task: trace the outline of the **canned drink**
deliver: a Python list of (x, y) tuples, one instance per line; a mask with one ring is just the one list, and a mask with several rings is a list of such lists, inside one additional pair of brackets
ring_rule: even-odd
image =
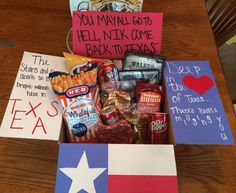
[(153, 144), (168, 144), (169, 141), (168, 136), (168, 118), (166, 113), (153, 113), (149, 114), (149, 135), (150, 143)]
[(112, 105), (105, 107), (100, 111), (101, 117), (102, 122), (107, 125), (109, 125), (113, 124), (117, 122), (121, 119), (120, 114), (120, 113), (116, 107), (115, 105)]
[(99, 66), (99, 80), (101, 85), (104, 85), (109, 82), (112, 83), (117, 83), (119, 81), (119, 77), (118, 68), (114, 65), (116, 64), (110, 63), (103, 63), (103, 64)]

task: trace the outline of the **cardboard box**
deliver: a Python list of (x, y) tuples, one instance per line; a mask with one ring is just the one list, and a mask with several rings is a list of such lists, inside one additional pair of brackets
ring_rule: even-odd
[(125, 144), (121, 145), (115, 144), (60, 144), (59, 156), (56, 186), (56, 193), (62, 193), (66, 192), (73, 193), (81, 192), (98, 193), (128, 193), (132, 192), (139, 193), (178, 193), (178, 188), (174, 150), (173, 145), (132, 145)]
[[(234, 142), (224, 110), (208, 61), (167, 61), (164, 70), (164, 74), (166, 90), (165, 112), (170, 113), (169, 129), (170, 137), (170, 143), (175, 144), (233, 144)], [(62, 128), (62, 110), (61, 105), (55, 97), (50, 85), (48, 78), (49, 72), (56, 71), (67, 71), (64, 58), (33, 53), (25, 52), (23, 57), (2, 123), (0, 131), (0, 136), (38, 139), (59, 140), (64, 132)]]
[(2, 122), (0, 132), (0, 137), (8, 137), (25, 138), (51, 140), (63, 140), (62, 119), (62, 110), (61, 105), (53, 95), (48, 77), (49, 73), (56, 70), (67, 72), (65, 58), (39, 54), (38, 53), (24, 52), (24, 53), (11, 94)]

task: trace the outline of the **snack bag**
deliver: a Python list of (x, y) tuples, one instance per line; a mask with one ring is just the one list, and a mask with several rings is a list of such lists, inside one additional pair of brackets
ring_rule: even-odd
[(49, 75), (52, 87), (56, 96), (60, 101), (63, 107), (63, 117), (65, 121), (67, 128), (67, 134), (69, 142), (78, 143), (95, 142), (96, 138), (96, 132), (98, 128), (100, 120), (98, 113), (100, 110), (100, 104), (99, 87), (97, 83), (97, 67), (89, 71), (80, 73), (77, 75), (69, 75), (65, 73), (59, 72), (54, 72)]
[(161, 55), (153, 55), (143, 54), (137, 53), (127, 52), (123, 61), (123, 70), (129, 70), (133, 71), (138, 70), (143, 71), (148, 70), (150, 71), (145, 73), (147, 73), (146, 76), (149, 76), (155, 72), (152, 70), (157, 70), (158, 74), (154, 75), (156, 76), (156, 82), (153, 83), (160, 84), (161, 84), (163, 75), (163, 71), (165, 62), (165, 57)]
[(68, 71), (71, 75), (76, 74), (77, 74), (83, 71), (87, 71), (95, 67), (103, 62), (110, 62), (111, 64), (111, 60), (105, 59), (99, 59), (91, 58), (83, 56), (71, 54), (69, 53), (63, 52), (64, 57), (66, 58)]
[(137, 83), (135, 92), (136, 98), (136, 100), (138, 104), (139, 111), (143, 113), (147, 113), (160, 112), (161, 110), (162, 103), (164, 98), (163, 96), (164, 94), (163, 87), (160, 85), (151, 84), (145, 83), (140, 81), (140, 82)]
[(123, 70), (137, 70), (154, 69), (158, 69), (163, 72), (163, 68), (165, 63), (165, 57), (161, 55), (151, 55), (142, 53), (128, 52), (127, 52), (125, 56), (123, 61), (124, 65), (123, 66)]
[(73, 13), (73, 11), (110, 11), (129, 12), (138, 12), (142, 11), (142, 8), (143, 0), (70, 0), (70, 6), (71, 16)]

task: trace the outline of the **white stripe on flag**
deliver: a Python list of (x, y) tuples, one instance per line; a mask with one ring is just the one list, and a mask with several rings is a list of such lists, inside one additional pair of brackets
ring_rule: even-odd
[(174, 150), (173, 145), (128, 145), (126, 144), (122, 145), (108, 144), (108, 174), (111, 175), (148, 175), (173, 176), (177, 176), (176, 168)]

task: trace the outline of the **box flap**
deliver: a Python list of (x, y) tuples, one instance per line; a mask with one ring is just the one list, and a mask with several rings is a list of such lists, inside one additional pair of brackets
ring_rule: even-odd
[(112, 193), (119, 192), (126, 193), (130, 192), (161, 193), (177, 193), (178, 191), (176, 168), (173, 145), (134, 145), (102, 144), (60, 144), (59, 157), (57, 174), (56, 193), (63, 192), (68, 192), (72, 193), (79, 192), (82, 190), (93, 193)]
[(62, 109), (60, 104), (54, 96), (50, 84), (48, 77), (49, 72), (56, 71), (54, 70), (66, 71), (65, 58), (34, 53), (25, 52), (24, 53), (10, 97), (4, 116), (1, 126), (0, 132), (0, 136), (6, 137), (29, 138), (36, 139), (59, 140), (62, 121)]
[(234, 142), (228, 122), (219, 94), (209, 63), (206, 61), (167, 61), (165, 67), (164, 72), (170, 117), (174, 133), (174, 139), (176, 144), (233, 144)]

